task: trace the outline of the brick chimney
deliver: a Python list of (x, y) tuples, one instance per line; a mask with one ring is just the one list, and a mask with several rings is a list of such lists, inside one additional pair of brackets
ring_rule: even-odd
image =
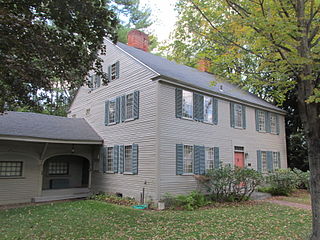
[(209, 59), (207, 58), (201, 58), (198, 62), (196, 68), (197, 66), (197, 69), (204, 72), (208, 72), (211, 64)]
[(130, 30), (127, 37), (128, 39), (128, 46), (131, 46), (142, 50), (148, 52), (149, 44), (149, 40), (148, 35), (138, 30)]

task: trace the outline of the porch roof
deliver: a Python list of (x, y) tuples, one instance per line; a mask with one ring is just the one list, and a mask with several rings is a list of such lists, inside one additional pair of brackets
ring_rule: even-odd
[(103, 140), (87, 122), (84, 118), (71, 118), (28, 112), (15, 112), (9, 111), (2, 114), (0, 114), (0, 139), (28, 141), (43, 142), (47, 142), (89, 144), (102, 144)]

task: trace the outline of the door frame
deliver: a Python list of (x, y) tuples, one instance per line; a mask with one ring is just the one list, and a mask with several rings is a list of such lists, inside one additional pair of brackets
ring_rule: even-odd
[[(236, 152), (241, 153), (243, 153), (243, 165), (244, 169), (246, 166), (246, 162), (245, 151), (245, 147), (242, 145), (233, 145), (233, 164), (234, 168), (236, 165), (235, 158), (235, 154)], [(239, 149), (236, 150), (235, 148), (237, 147), (242, 148), (241, 150)]]

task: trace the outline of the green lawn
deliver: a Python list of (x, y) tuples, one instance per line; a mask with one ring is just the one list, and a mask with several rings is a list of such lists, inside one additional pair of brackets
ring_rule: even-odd
[(0, 210), (0, 239), (121, 239), (220, 239), (264, 239), (268, 240), (281, 239), (305, 239), (310, 230), (311, 222), (310, 211), (302, 210), (264, 203), (258, 204), (245, 204), (193, 211), (151, 211), (135, 210), (128, 207), (114, 205), (107, 203), (90, 200), (65, 202), (5, 210)]
[(291, 196), (287, 197), (278, 197), (279, 200), (282, 200), (297, 203), (309, 205), (311, 205), (311, 201), (310, 194), (306, 191), (301, 190), (292, 194)]

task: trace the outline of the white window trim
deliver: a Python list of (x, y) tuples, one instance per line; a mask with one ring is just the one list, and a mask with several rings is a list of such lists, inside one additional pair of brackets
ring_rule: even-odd
[(127, 145), (124, 145), (124, 151), (123, 155), (124, 159), (123, 164), (123, 174), (126, 175), (133, 175), (133, 173), (132, 169), (133, 171), (132, 166), (131, 164), (131, 172), (125, 171), (126, 165), (125, 167), (126, 163), (125, 165), (126, 161), (126, 153), (125, 155), (126, 151), (126, 147), (130, 146), (131, 148), (131, 161), (132, 161), (133, 145), (131, 144)]
[[(126, 118), (124, 122), (125, 122), (129, 121), (134, 120), (134, 96), (134, 92), (130, 92), (126, 94), (125, 95), (125, 116)], [(132, 110), (132, 114), (133, 116), (131, 118), (127, 118), (127, 96), (129, 95), (132, 94), (133, 98)]]
[(114, 156), (115, 158), (114, 153), (114, 148), (113, 146), (109, 146), (108, 148), (107, 146), (107, 150), (106, 163), (107, 164), (106, 169), (108, 168), (108, 149), (111, 148), (112, 148), (112, 167), (111, 165), (112, 170), (106, 170), (106, 173), (114, 173), (113, 168), (114, 170)]
[[(117, 108), (116, 104), (117, 106), (116, 102), (116, 98), (111, 99), (109, 100), (109, 107), (108, 111), (109, 117), (108, 115), (109, 121), (108, 125), (113, 125), (117, 123), (116, 120), (116, 114)], [(115, 113), (114, 122), (110, 122), (110, 108), (111, 104), (110, 103), (113, 102), (115, 103)]]
[[(187, 175), (185, 176), (190, 175), (194, 175), (194, 168), (195, 168), (194, 164), (195, 164), (194, 154), (195, 148), (194, 150), (194, 145), (187, 144), (183, 144), (183, 172), (182, 176), (183, 175)], [(184, 156), (185, 156), (184, 152), (184, 148), (185, 146), (189, 146), (192, 147), (193, 151), (192, 167), (192, 172), (189, 173), (185, 172), (184, 173), (185, 168), (184, 170), (185, 159)]]
[[(269, 118), (270, 126), (270, 133), (273, 134), (277, 134), (277, 115), (274, 113), (270, 113), (270, 118), (269, 116), (270, 120)], [(275, 130), (273, 133), (272, 129), (272, 123), (271, 125), (272, 121), (271, 120), (272, 118), (273, 115), (275, 119), (275, 126), (274, 130)]]
[[(244, 126), (243, 119), (243, 109), (242, 104), (235, 103), (234, 106), (234, 128), (239, 129), (244, 129), (243, 126)], [(241, 122), (241, 126), (237, 126), (236, 123), (237, 123), (236, 119), (237, 113), (236, 115), (237, 111), (237, 106), (240, 106), (241, 108), (241, 120), (240, 118)]]
[[(205, 146), (205, 167), (206, 170), (210, 170), (215, 169), (214, 163), (215, 165), (214, 159), (215, 161), (215, 156), (214, 147), (213, 146), (211, 147), (212, 146), (209, 147)], [(213, 163), (213, 168), (212, 169), (208, 168), (208, 159), (206, 157), (207, 157), (206, 154), (206, 149), (208, 148), (212, 148), (213, 152), (213, 159), (211, 160)]]
[[(267, 131), (266, 126), (266, 120), (267, 122), (266, 116), (266, 112), (261, 110), (258, 110), (258, 119), (259, 132), (264, 133), (266, 133), (266, 129)], [(264, 114), (264, 130), (260, 130), (260, 115), (259, 114), (262, 113)]]
[[(194, 99), (194, 93), (193, 91), (185, 90), (183, 88), (182, 93), (182, 106), (181, 104), (182, 116), (180, 116), (184, 119), (190, 120), (194, 121), (194, 101), (193, 103)], [(186, 92), (188, 92), (192, 94), (192, 102), (191, 100), (192, 105), (192, 109), (191, 113), (192, 117), (189, 117), (183, 116), (183, 109), (184, 109), (183, 105), (184, 107), (183, 102), (183, 94), (184, 90)]]
[[(203, 95), (203, 117), (204, 121), (202, 122), (206, 123), (213, 124), (214, 113), (213, 112), (213, 101), (214, 101), (213, 97), (205, 95)], [(211, 98), (211, 102), (212, 114), (212, 120), (211, 122), (206, 120), (205, 117), (205, 97)]]
[[(269, 169), (268, 171), (268, 162), (267, 155), (267, 151), (261, 151), (261, 172), (264, 173), (268, 173)], [(262, 155), (265, 154), (265, 158), (266, 162), (265, 161), (266, 165), (266, 167), (264, 170), (263, 165), (264, 167), (263, 163), (263, 159)]]

